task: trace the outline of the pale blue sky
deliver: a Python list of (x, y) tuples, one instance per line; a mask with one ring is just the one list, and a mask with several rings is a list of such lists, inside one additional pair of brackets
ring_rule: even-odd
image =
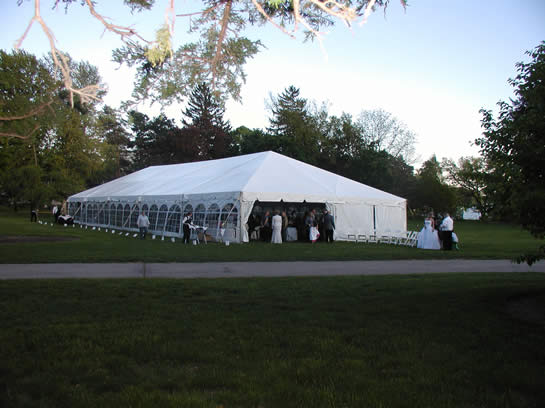
[[(247, 81), (242, 90), (242, 104), (229, 102), (225, 113), (233, 126), (266, 127), (269, 119), (264, 105), (271, 92), (274, 96), (291, 84), (301, 88), (301, 96), (319, 103), (329, 101), (331, 114), (350, 113), (355, 116), (363, 110), (381, 108), (393, 114), (418, 135), (417, 152), (422, 161), (433, 155), (456, 159), (461, 156), (476, 155), (478, 150), (469, 144), (481, 134), (479, 108), (494, 109), (497, 101), (512, 96), (512, 90), (506, 81), (515, 75), (515, 63), (528, 58), (523, 54), (545, 40), (545, 0), (525, 0), (518, 2), (503, 0), (410, 0), (406, 12), (396, 0), (392, 0), (385, 17), (381, 11), (371, 15), (366, 25), (349, 30), (343, 25), (336, 25), (324, 39), (325, 55), (318, 44), (292, 40), (272, 27), (264, 29), (251, 28), (248, 33), (249, 38), (260, 38), (267, 47), (246, 65)], [(114, 107), (131, 95), (131, 70), (119, 69), (110, 61), (111, 49), (120, 45), (120, 40), (110, 33), (104, 34), (100, 24), (88, 16), (86, 9), (76, 4), (71, 6), (66, 16), (63, 9), (51, 11), (52, 0), (42, 0), (42, 15), (57, 36), (57, 46), (77, 59), (85, 59), (96, 65), (111, 91), (104, 101)], [(121, 24), (132, 25), (148, 38), (153, 37), (154, 30), (163, 23), (166, 0), (157, 0), (153, 12), (132, 15), (118, 5), (122, 1), (100, 0), (96, 9)], [(16, 6), (17, 0), (0, 0), (0, 48), (10, 49), (23, 32), (33, 13), (33, 1), (25, 1), (21, 7)], [(48, 51), (48, 44), (39, 26), (35, 24), (22, 47), (40, 56)], [(176, 13), (191, 12), (198, 9), (195, 2), (176, 0)], [(188, 22), (177, 19), (175, 46), (183, 42)], [(174, 106), (166, 110), (169, 117), (180, 118), (181, 106)]]

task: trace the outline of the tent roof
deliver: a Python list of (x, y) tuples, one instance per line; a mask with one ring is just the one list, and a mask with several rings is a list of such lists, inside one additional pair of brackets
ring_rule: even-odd
[(363, 199), (380, 202), (384, 201), (402, 203), (404, 199), (302, 162), (271, 151), (263, 152), (228, 158), (198, 162), (158, 166), (152, 166), (71, 196), (70, 201), (88, 198), (94, 200), (107, 198), (150, 197), (213, 194), (232, 192), (241, 193), (262, 201), (318, 201), (329, 201), (337, 199)]

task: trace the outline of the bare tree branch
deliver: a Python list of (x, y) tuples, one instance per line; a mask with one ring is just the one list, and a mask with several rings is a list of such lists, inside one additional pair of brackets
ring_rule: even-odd
[(221, 57), (223, 43), (225, 39), (226, 35), (227, 27), (229, 23), (229, 19), (231, 11), (232, 4), (232, 0), (228, 0), (225, 7), (221, 24), (221, 29), (216, 45), (216, 50), (215, 55), (211, 63), (213, 82), (215, 82), (216, 75), (217, 69), (217, 65), (220, 61)]
[(360, 26), (364, 25), (366, 23), (376, 1), (377, 0), (370, 0), (366, 7), (362, 21), (360, 22)]
[(205, 15), (209, 13), (215, 9), (221, 6), (226, 0), (222, 1), (221, 1), (205, 10), (197, 12), (185, 14), (176, 14), (176, 17), (189, 17), (197, 15)]
[(333, 0), (319, 1), (321, 0), (307, 0), (318, 7), (328, 14), (341, 20), (345, 22), (349, 26), (352, 21), (357, 17), (356, 11), (352, 8), (346, 6)]
[(91, 0), (84, 0), (89, 8), (91, 15), (101, 22), (104, 26), (106, 30), (110, 31), (120, 36), (124, 42), (126, 37), (135, 37), (139, 39), (148, 44), (151, 42), (147, 40), (140, 35), (132, 28), (123, 26), (115, 25), (107, 22), (105, 17), (98, 13), (97, 13)]
[[(34, 0), (34, 15), (21, 38), (15, 43), (15, 48), (19, 49), (27, 35), (32, 25), (35, 21), (39, 23), (50, 44), (51, 53), (54, 64), (61, 72), (61, 74), (64, 85), (69, 93), (70, 97), (71, 106), (74, 106), (74, 94), (78, 94), (84, 104), (94, 100), (100, 100), (97, 95), (100, 88), (99, 84), (79, 89), (74, 88), (70, 70), (68, 58), (60, 51), (55, 47), (55, 38), (53, 33), (42, 18), (40, 12), (40, 0)], [(90, 1), (86, 0), (93, 14), (94, 7)]]
[(251, 0), (255, 7), (266, 20), (281, 31), (292, 38), (295, 39), (295, 37), (292, 33), (288, 32), (285, 28), (279, 25), (275, 22), (273, 20), (266, 12), (263, 8), (257, 1), (258, 0)]

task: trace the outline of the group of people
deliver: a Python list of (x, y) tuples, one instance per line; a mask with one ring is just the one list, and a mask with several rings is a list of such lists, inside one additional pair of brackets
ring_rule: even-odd
[(432, 212), (424, 219), (424, 226), (417, 236), (417, 248), (437, 250), (441, 249), (446, 250), (453, 250), (453, 236), (457, 243), (457, 238), (454, 232), (454, 222), (448, 213), (444, 213), (444, 217), (439, 216), (436, 220)]
[(259, 231), (259, 237), (263, 242), (280, 243), (288, 241), (288, 227), (296, 228), (298, 241), (305, 241), (313, 243), (317, 242), (321, 238), (327, 242), (333, 242), (334, 231), (335, 227), (334, 217), (326, 210), (323, 211), (323, 216), (319, 218), (315, 209), (305, 212), (303, 217), (298, 216), (294, 210), (288, 218), (286, 211), (274, 211), (271, 216), (271, 211), (265, 211), (262, 217), (252, 213), (248, 222), (248, 228), (250, 232)]
[[(60, 210), (59, 207), (55, 204), (51, 209), (51, 213), (55, 224), (57, 223), (59, 218), (61, 215), (61, 210), (65, 211), (65, 205), (64, 203)], [(38, 222), (39, 209), (37, 208), (33, 208), (31, 209), (30, 220), (32, 222)]]
[(318, 222), (318, 218), (316, 214), (316, 210), (313, 210), (305, 214), (305, 229), (304, 236), (307, 236), (307, 230), (308, 232), (308, 238), (310, 242), (314, 243), (320, 239), (320, 227), (324, 234), (323, 238), (326, 242), (331, 243), (333, 242), (334, 232), (335, 226), (334, 219), (327, 209), (324, 210), (321, 222)]
[[(191, 211), (184, 216), (182, 221), (183, 227), (183, 243), (188, 244), (190, 241), (192, 221), (193, 221), (192, 215)], [(147, 234), (150, 223), (148, 216), (142, 211), (137, 220), (137, 225), (139, 229), (139, 233), (140, 239), (145, 239)]]

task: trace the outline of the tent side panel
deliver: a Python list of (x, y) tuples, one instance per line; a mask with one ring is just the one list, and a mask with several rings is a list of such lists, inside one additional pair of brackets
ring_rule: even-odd
[(348, 239), (348, 235), (369, 234), (373, 233), (374, 222), (373, 221), (373, 206), (368, 204), (340, 203), (333, 204), (336, 228), (335, 231), (335, 240), (343, 241)]
[(407, 230), (406, 207), (406, 202), (402, 205), (394, 206), (375, 206), (376, 231), (377, 235), (391, 235), (400, 236)]
[(241, 242), (249, 242), (249, 236), (248, 232), (247, 227), (248, 220), (253, 208), (256, 199), (245, 199), (243, 193), (241, 193), (240, 198), (240, 232)]

